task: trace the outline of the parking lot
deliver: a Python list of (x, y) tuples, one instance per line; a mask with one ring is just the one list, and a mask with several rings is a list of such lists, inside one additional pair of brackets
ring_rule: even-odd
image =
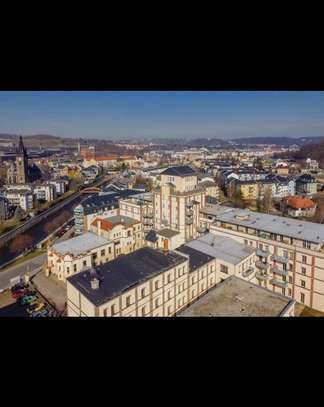
[(39, 317), (56, 316), (57, 312), (52, 306), (35, 288), (32, 283), (27, 284), (19, 283), (12, 287), (11, 290), (6, 290), (0, 294), (0, 317)]

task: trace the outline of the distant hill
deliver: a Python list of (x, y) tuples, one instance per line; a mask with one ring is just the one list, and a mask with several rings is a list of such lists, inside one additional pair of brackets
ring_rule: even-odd
[(307, 144), (321, 142), (319, 141), (324, 140), (324, 136), (322, 137), (303, 137), (299, 138), (281, 137), (258, 137), (244, 138), (234, 139), (231, 141), (235, 144), (246, 145), (253, 145), (272, 144), (280, 146), (287, 147), (294, 145), (302, 146)]

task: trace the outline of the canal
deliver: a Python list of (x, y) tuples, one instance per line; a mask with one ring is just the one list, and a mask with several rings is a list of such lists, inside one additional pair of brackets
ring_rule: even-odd
[[(52, 221), (57, 218), (60, 213), (67, 211), (73, 218), (73, 209), (82, 201), (87, 198), (81, 195), (72, 202), (68, 204), (63, 208), (57, 212), (49, 215), (39, 223), (33, 226), (29, 229), (21, 234), (22, 236), (26, 235), (32, 238), (32, 245), (35, 246), (53, 232), (57, 228), (53, 225), (53, 230), (49, 229), (47, 232), (43, 229), (45, 224)], [(0, 266), (12, 260), (16, 257), (22, 253), (20, 252), (11, 251), (10, 247), (11, 241), (10, 241), (0, 248)], [(62, 222), (60, 226), (62, 226), (64, 222)]]

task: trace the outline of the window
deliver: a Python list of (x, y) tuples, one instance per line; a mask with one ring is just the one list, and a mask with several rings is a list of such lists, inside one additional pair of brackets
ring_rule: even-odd
[(111, 254), (111, 247), (108, 248), (108, 253)]
[(73, 271), (76, 272), (77, 270), (77, 266), (75, 263), (73, 266)]
[(170, 306), (168, 306), (168, 315), (171, 315), (172, 311), (172, 307)]
[(284, 250), (283, 252), (283, 256), (284, 258), (288, 258), (288, 251)]
[(307, 263), (307, 256), (302, 255), (304, 256), (302, 256), (302, 261), (303, 263)]
[(144, 298), (145, 296), (145, 288), (142, 288), (141, 291), (141, 298)]
[(192, 277), (191, 282), (192, 286), (194, 283), (194, 277)]
[(260, 243), (259, 245), (259, 249), (262, 250), (263, 250), (263, 244)]
[(104, 316), (107, 317), (107, 309), (105, 309), (104, 312)]
[(282, 277), (283, 281), (286, 281), (286, 276), (284, 276)]
[(102, 249), (101, 252), (101, 256), (105, 256), (105, 249)]
[(285, 295), (285, 290), (286, 292), (285, 288), (282, 288), (282, 294)]
[(83, 262), (83, 266), (87, 266), (87, 261), (85, 259)]
[(228, 267), (224, 265), (221, 264), (220, 267), (220, 271), (224, 273), (228, 274)]
[(303, 293), (301, 293), (300, 297), (301, 303), (304, 303), (305, 301), (305, 294)]
[(131, 297), (129, 296), (127, 297), (126, 298), (126, 307), (129, 307), (131, 304)]
[(306, 285), (305, 280), (301, 280), (301, 287), (305, 288)]
[(307, 268), (303, 267), (301, 269), (302, 274), (305, 275), (306, 275), (306, 269)]
[(128, 231), (127, 233), (127, 237), (130, 237), (131, 235), (131, 231)]
[(159, 305), (159, 299), (156, 299), (155, 302), (155, 307), (156, 309)]
[(292, 296), (292, 291), (289, 287), (288, 292), (288, 296)]
[(114, 316), (115, 314), (115, 305), (112, 305), (111, 308), (111, 316)]
[(143, 309), (141, 310), (142, 316), (145, 316), (145, 306), (141, 308)]
[(155, 290), (158, 290), (159, 286), (159, 282), (157, 280), (155, 283)]
[(70, 269), (71, 268), (67, 267), (67, 274), (69, 274)]
[(172, 299), (171, 298), (171, 291), (168, 291), (168, 300)]
[(167, 282), (170, 283), (171, 281), (171, 274), (168, 274), (167, 278)]
[(289, 276), (289, 283), (292, 283), (293, 281), (293, 280), (292, 276)]

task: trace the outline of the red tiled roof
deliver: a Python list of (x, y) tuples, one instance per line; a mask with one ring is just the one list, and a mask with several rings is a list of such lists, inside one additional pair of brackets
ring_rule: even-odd
[(101, 229), (104, 230), (108, 231), (113, 229), (114, 226), (116, 226), (116, 224), (114, 224), (109, 221), (108, 221), (105, 219), (96, 218), (92, 223), (91, 225), (98, 227), (98, 221), (101, 221)]
[(316, 205), (316, 203), (310, 199), (298, 196), (289, 196), (291, 197), (287, 197), (283, 198), (283, 201), (286, 205), (291, 207), (295, 209), (305, 209), (314, 208)]

